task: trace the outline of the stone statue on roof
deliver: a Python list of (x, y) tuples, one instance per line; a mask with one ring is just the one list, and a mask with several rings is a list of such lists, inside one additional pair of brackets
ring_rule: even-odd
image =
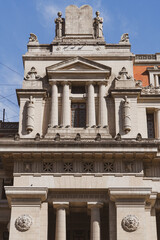
[(58, 18), (55, 19), (56, 28), (55, 29), (56, 34), (56, 38), (62, 38), (63, 34), (64, 24), (64, 18), (62, 18), (62, 13), (60, 12), (58, 12), (57, 16), (58, 14)]
[(95, 38), (102, 38), (103, 36), (103, 19), (104, 18), (100, 17), (100, 12), (98, 11), (96, 11), (96, 17), (94, 19), (94, 25), (93, 23), (94, 27), (94, 32)]

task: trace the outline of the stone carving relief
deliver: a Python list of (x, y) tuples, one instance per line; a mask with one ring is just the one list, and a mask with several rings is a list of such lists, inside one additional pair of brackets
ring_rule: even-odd
[(107, 172), (113, 172), (114, 168), (114, 164), (111, 162), (105, 162), (104, 165), (104, 171)]
[(122, 227), (125, 231), (130, 232), (136, 231), (139, 225), (139, 219), (134, 215), (128, 215), (122, 219)]
[(129, 74), (128, 76), (128, 73), (125, 67), (123, 67), (121, 71), (119, 73), (118, 77), (116, 77), (116, 80), (130, 80), (132, 78)]
[(156, 94), (160, 94), (160, 87), (154, 87), (151, 83), (150, 85), (142, 88), (142, 94), (154, 94), (152, 95)]
[(119, 43), (124, 43), (127, 44), (125, 43), (129, 44), (130, 43), (129, 40), (129, 34), (128, 33), (124, 33), (121, 37), (121, 39)]
[(53, 162), (43, 162), (43, 172), (52, 172), (53, 170)]
[(29, 215), (25, 215), (25, 214), (21, 216), (16, 219), (15, 224), (16, 229), (21, 232), (25, 232), (25, 231), (29, 230), (32, 224), (32, 219)]
[(89, 172), (87, 173), (92, 172), (93, 172), (94, 168), (94, 166), (93, 162), (84, 162), (83, 164), (83, 168), (84, 172)]
[(55, 23), (56, 25), (55, 29), (56, 33), (56, 38), (62, 38), (62, 37), (64, 34), (64, 21), (65, 21), (63, 17), (62, 19), (62, 13), (60, 12), (57, 13), (58, 16), (59, 17), (55, 19)]
[(73, 163), (69, 162), (64, 163), (64, 166), (63, 167), (65, 172), (73, 172)]
[(29, 71), (24, 79), (27, 80), (38, 80), (41, 78), (39, 77), (41, 76), (37, 75), (37, 71), (36, 71), (35, 67), (32, 67), (30, 71)]
[(27, 172), (31, 172), (32, 170), (32, 163), (30, 162), (25, 162), (24, 165), (24, 171)]
[[(26, 159), (22, 159), (22, 161), (20, 161), (16, 162), (15, 167), (15, 172), (18, 173), (25, 173), (29, 172), (33, 174), (38, 172), (43, 174), (48, 173), (54, 174), (58, 174), (73, 173), (73, 174), (78, 173), (84, 174), (89, 173), (101, 173), (105, 175), (110, 173), (114, 174), (121, 173), (125, 175), (126, 174), (131, 173), (142, 174), (142, 171), (143, 167), (140, 160), (139, 162), (134, 161), (133, 157), (129, 159), (127, 158), (122, 159), (124, 160), (118, 160), (113, 157), (112, 159), (106, 159), (106, 158), (99, 160), (98, 161), (97, 156), (94, 162), (93, 158), (95, 158), (93, 156), (92, 159), (88, 160), (78, 159), (74, 159), (68, 158), (68, 161), (63, 161), (65, 160), (60, 158), (59, 153), (57, 156), (53, 157), (54, 159), (50, 158), (39, 160), (31, 163), (30, 160)], [(158, 168), (155, 169), (158, 171), (158, 175), (160, 175)], [(12, 183), (9, 184), (12, 185)]]
[(30, 32), (29, 43), (39, 43), (38, 40), (37, 36), (35, 34), (31, 33)]
[(137, 87), (140, 87), (141, 89), (142, 85), (142, 81), (141, 80), (137, 80), (135, 83), (136, 88)]
[(131, 173), (132, 171), (133, 173), (133, 162), (126, 162), (125, 165), (125, 172)]
[(104, 18), (100, 17), (100, 12), (98, 11), (96, 11), (96, 17), (94, 19), (94, 25), (93, 23), (94, 28), (94, 32), (95, 38), (102, 38), (103, 36), (103, 19)]
[(27, 109), (26, 114), (26, 130), (28, 134), (32, 132), (34, 128), (34, 117), (35, 105), (34, 100), (31, 95), (29, 101), (27, 101), (26, 105)]
[(123, 119), (123, 125), (124, 131), (126, 134), (131, 131), (131, 111), (130, 102), (127, 97), (126, 95), (125, 98), (123, 102), (123, 116), (124, 114)]

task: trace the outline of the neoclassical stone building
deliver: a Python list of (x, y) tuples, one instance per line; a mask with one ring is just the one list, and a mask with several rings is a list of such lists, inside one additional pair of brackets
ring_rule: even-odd
[(109, 44), (105, 42), (103, 35), (103, 21), (98, 11), (93, 19), (92, 7), (86, 5), (79, 8), (72, 5), (66, 8), (65, 19), (60, 11), (55, 21), (56, 29), (55, 38), (51, 44), (40, 44), (35, 34), (30, 34), (27, 53), (23, 55), (24, 69), (24, 77), (22, 89), (17, 89), (17, 96), (20, 107), (20, 112), (18, 133), (14, 137), (9, 135), (4, 126), (0, 127), (0, 239), (8, 239), (8, 231), (10, 240), (132, 240), (160, 240), (160, 80), (160, 53), (153, 54), (137, 55), (132, 53), (128, 34), (123, 34), (118, 44)]

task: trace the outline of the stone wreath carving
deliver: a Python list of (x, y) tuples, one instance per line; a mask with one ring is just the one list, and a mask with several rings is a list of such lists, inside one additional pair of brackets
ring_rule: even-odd
[(139, 225), (139, 219), (134, 215), (128, 215), (122, 219), (122, 227), (125, 231), (130, 232), (136, 231)]
[(16, 229), (21, 232), (25, 232), (25, 231), (29, 230), (32, 224), (32, 218), (28, 215), (22, 215), (16, 219), (15, 224)]

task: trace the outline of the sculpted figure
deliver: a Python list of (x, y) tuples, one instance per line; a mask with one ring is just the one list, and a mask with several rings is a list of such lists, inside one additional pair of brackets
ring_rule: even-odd
[(38, 39), (36, 35), (32, 33), (30, 33), (29, 42), (34, 42), (38, 43)]
[(96, 17), (94, 19), (94, 28), (95, 38), (102, 38), (103, 36), (103, 19), (104, 18), (100, 17), (100, 12), (98, 11), (96, 11)]
[(27, 80), (37, 80), (41, 78), (39, 77), (41, 76), (37, 75), (37, 71), (36, 71), (35, 67), (32, 67), (30, 71), (29, 71), (24, 79)]
[(119, 43), (129, 43), (129, 34), (128, 33), (124, 33), (121, 37), (121, 39)]
[(64, 22), (64, 18), (62, 18), (62, 13), (60, 12), (58, 12), (57, 16), (58, 14), (58, 18), (55, 19), (56, 29), (55, 28), (56, 32), (56, 38), (61, 38), (63, 35)]

